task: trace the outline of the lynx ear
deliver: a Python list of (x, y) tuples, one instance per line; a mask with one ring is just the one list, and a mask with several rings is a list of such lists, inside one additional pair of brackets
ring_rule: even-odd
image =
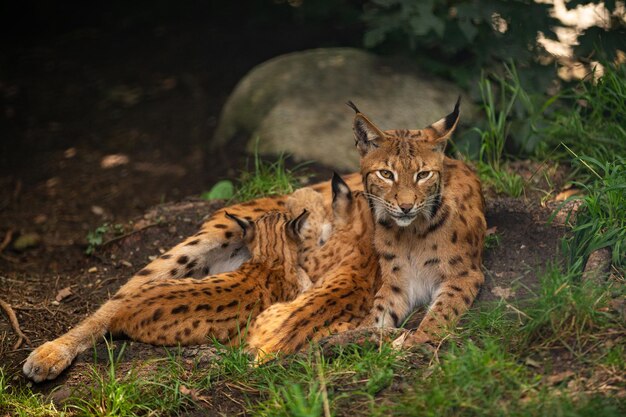
[(249, 242), (253, 239), (255, 231), (254, 224), (246, 220), (231, 214), (225, 211), (225, 216), (235, 221), (239, 225), (242, 230), (242, 236), (245, 242)]
[(307, 209), (303, 209), (302, 213), (297, 217), (287, 222), (286, 227), (286, 231), (288, 236), (296, 242), (301, 242), (301, 232), (306, 223), (310, 213)]
[(349, 207), (352, 202), (352, 193), (350, 188), (340, 176), (335, 172), (333, 172), (333, 176), (331, 181), (332, 191), (332, 203), (333, 213), (335, 217), (335, 221), (340, 220), (344, 218)]
[(379, 147), (380, 141), (384, 139), (385, 136), (383, 132), (378, 128), (365, 116), (357, 108), (352, 101), (348, 101), (347, 105), (353, 109), (356, 113), (353, 124), (353, 129), (355, 137), (355, 144), (361, 155), (363, 156), (368, 153), (371, 149)]
[(434, 142), (436, 146), (436, 149), (442, 152), (445, 148), (448, 139), (449, 139), (456, 128), (459, 120), (460, 110), (459, 112), (461, 96), (459, 96), (452, 112), (443, 118), (432, 124), (423, 130), (432, 132), (430, 141)]

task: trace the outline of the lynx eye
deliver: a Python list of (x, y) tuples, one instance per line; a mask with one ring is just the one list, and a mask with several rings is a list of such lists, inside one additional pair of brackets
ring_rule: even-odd
[(415, 174), (415, 181), (418, 181), (430, 178), (432, 175), (432, 171), (422, 171), (420, 172)]
[(394, 175), (392, 171), (388, 170), (379, 170), (378, 173), (380, 177), (384, 179), (392, 180), (394, 179)]

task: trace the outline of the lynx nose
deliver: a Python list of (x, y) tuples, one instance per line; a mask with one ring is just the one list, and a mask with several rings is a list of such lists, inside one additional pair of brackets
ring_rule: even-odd
[(406, 214), (410, 212), (413, 207), (413, 204), (400, 204), (399, 206), (403, 213)]

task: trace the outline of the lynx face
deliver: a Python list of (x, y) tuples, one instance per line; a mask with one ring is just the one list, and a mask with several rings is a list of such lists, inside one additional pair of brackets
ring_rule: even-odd
[(430, 221), (441, 203), (445, 143), (459, 120), (458, 102), (453, 113), (424, 129), (416, 130), (395, 130), (381, 131), (357, 110), (354, 125), (357, 147), (361, 154), (361, 167), (366, 194), (371, 201), (377, 221), (387, 223), (393, 220), (399, 227), (406, 227), (418, 219)]

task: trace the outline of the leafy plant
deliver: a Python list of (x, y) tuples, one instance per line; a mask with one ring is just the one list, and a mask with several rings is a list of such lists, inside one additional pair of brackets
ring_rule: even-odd
[(207, 192), (201, 194), (201, 198), (208, 200), (215, 200), (219, 199), (230, 200), (234, 195), (235, 191), (234, 186), (232, 182), (228, 180), (223, 180), (218, 182)]
[(107, 232), (109, 232), (110, 226), (108, 223), (104, 223), (93, 231), (88, 232), (87, 237), (87, 241), (88, 245), (85, 251), (86, 255), (91, 255), (95, 252), (96, 248), (100, 246), (104, 241), (104, 237)]
[(99, 247), (105, 242), (104, 238), (106, 234), (110, 233), (114, 233), (115, 235), (119, 235), (123, 234), (124, 230), (124, 226), (120, 224), (114, 224), (104, 223), (93, 231), (88, 232), (86, 239), (88, 245), (85, 251), (86, 255), (92, 255), (96, 250)]
[[(539, 49), (536, 38), (538, 32), (544, 32), (548, 36), (552, 35), (551, 27), (557, 23), (548, 13), (548, 5), (528, 0), (498, 0), (456, 1), (430, 0), (423, 1), (401, 0), (372, 0), (366, 4), (363, 18), (367, 26), (363, 41), (366, 47), (382, 47), (388, 49), (396, 46), (407, 47), (420, 56), (420, 62), (432, 70), (442, 72), (451, 76), (462, 85), (469, 86), (483, 68), (491, 67), (507, 59), (513, 59), (520, 64), (529, 65)], [(432, 56), (440, 57), (433, 61)]]

